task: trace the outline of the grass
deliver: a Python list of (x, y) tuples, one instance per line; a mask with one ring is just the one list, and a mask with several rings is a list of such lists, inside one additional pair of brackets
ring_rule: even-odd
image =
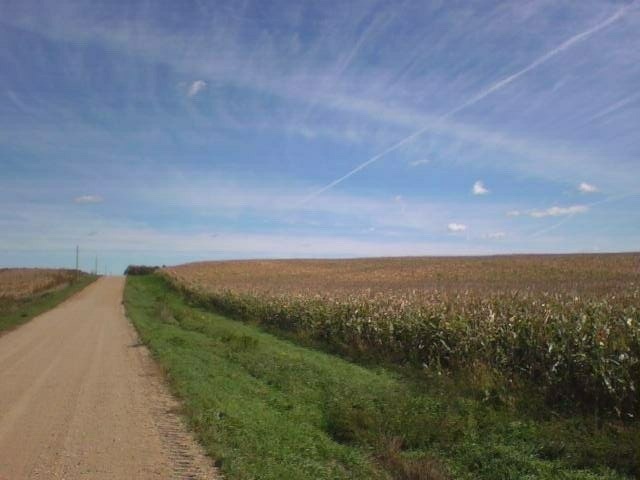
[(466, 390), (464, 377), (427, 377), (412, 371), (359, 365), (261, 330), (258, 326), (237, 321), (192, 306), (162, 279), (155, 276), (128, 277), (125, 296), (127, 312), (143, 339), (165, 369), (172, 388), (184, 402), (184, 414), (211, 457), (217, 460), (226, 479), (449, 479), (628, 479), (640, 473), (638, 464), (640, 437), (638, 430), (622, 423), (599, 423), (588, 417), (542, 416), (536, 395), (506, 405)]
[(61, 288), (19, 299), (14, 299), (4, 298), (0, 299), (0, 333), (16, 327), (27, 322), (33, 318), (53, 308), (84, 288), (97, 279), (97, 276), (91, 275), (83, 275), (80, 279)]
[(512, 391), (514, 385), (531, 384), (545, 396), (548, 408), (587, 412), (634, 422), (640, 415), (640, 401), (636, 390), (640, 376), (640, 256), (636, 254), (605, 254), (601, 255), (517, 256), (462, 258), (402, 258), (342, 260), (297, 260), (205, 262), (161, 269), (161, 273), (180, 291), (204, 307), (241, 319), (323, 343), (345, 356), (429, 368), (443, 373), (481, 371), (480, 388), (487, 384), (493, 391)]

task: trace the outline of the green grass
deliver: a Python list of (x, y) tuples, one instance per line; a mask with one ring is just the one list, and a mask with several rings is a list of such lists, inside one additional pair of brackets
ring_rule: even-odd
[(565, 418), (540, 416), (535, 404), (524, 409), (515, 406), (497, 405), (464, 389), (464, 379), (433, 378), (376, 367), (367, 367), (306, 347), (246, 324), (191, 306), (159, 276), (128, 277), (125, 293), (126, 311), (144, 340), (164, 368), (174, 392), (183, 399), (186, 417), (210, 456), (218, 461), (226, 479), (446, 479), (624, 479), (638, 474), (639, 430), (623, 425), (595, 425), (591, 419), (581, 417)]
[(91, 275), (84, 275), (77, 281), (63, 288), (21, 300), (0, 300), (0, 333), (16, 327), (53, 308), (74, 294), (80, 291), (97, 279), (97, 276)]

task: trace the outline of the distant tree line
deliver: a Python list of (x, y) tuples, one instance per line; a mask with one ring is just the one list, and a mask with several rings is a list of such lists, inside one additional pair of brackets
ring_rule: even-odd
[(158, 269), (161, 267), (157, 266), (134, 265), (129, 265), (125, 270), (124, 275), (145, 275), (154, 273)]

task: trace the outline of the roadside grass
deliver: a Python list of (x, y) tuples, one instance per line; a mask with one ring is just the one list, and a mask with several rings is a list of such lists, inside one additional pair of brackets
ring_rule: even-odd
[(53, 308), (71, 296), (80, 291), (97, 279), (98, 277), (94, 275), (83, 275), (80, 279), (62, 288), (19, 300), (7, 299), (0, 299), (0, 334), (27, 322), (33, 318)]
[(396, 479), (414, 480), (470, 479), (624, 479), (638, 474), (639, 429), (619, 424), (596, 425), (596, 421), (586, 417), (565, 418), (539, 415), (534, 403), (526, 414), (520, 408), (481, 398), (465, 388), (465, 380), (422, 376), (379, 367), (358, 365), (327, 353), (303, 346), (252, 325), (230, 319), (190, 305), (159, 276), (128, 277), (124, 299), (127, 312), (145, 342), (166, 371), (172, 389), (183, 401), (186, 418), (211, 457), (215, 459), (227, 479)]

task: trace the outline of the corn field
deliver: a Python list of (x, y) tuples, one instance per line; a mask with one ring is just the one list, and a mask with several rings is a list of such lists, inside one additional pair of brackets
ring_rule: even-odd
[(57, 269), (15, 268), (9, 268), (5, 269), (0, 269), (0, 299), (9, 300), (19, 300), (33, 296), (70, 283), (75, 279), (76, 273), (74, 270)]
[(209, 262), (162, 269), (161, 274), (194, 301), (205, 307), (321, 342), (344, 353), (416, 366), (440, 373), (465, 370), (493, 379), (490, 385), (508, 389), (523, 384), (536, 387), (552, 405), (583, 409), (632, 421), (640, 412), (637, 389), (640, 382), (640, 255), (631, 254), (608, 255), (524, 256), (486, 258), (421, 258), (346, 260)]

